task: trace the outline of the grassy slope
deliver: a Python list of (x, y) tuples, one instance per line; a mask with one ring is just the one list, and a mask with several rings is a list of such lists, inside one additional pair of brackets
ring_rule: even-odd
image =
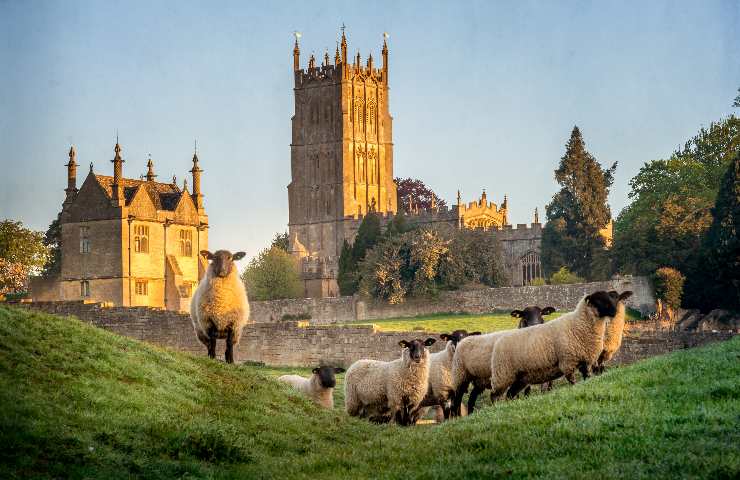
[(156, 348), (69, 320), (0, 307), (0, 445), (0, 478), (61, 477), (127, 478), (131, 475), (168, 478), (178, 476), (226, 478), (314, 477), (397, 478), (466, 476), (488, 478), (492, 475), (644, 478), (704, 477), (709, 478), (736, 478), (740, 473), (740, 338), (708, 348), (680, 352), (611, 371), (601, 377), (544, 395), (502, 403), (459, 421), (407, 429), (372, 425), (346, 417), (342, 411), (322, 412), (251, 366), (237, 367)]
[[(379, 331), (412, 331), (416, 330), (442, 333), (451, 332), (457, 329), (464, 329), (470, 332), (475, 331), (480, 331), (485, 333), (516, 328), (520, 319), (511, 317), (509, 311), (490, 314), (438, 314), (414, 317), (396, 318), (358, 322), (354, 322), (347, 325), (375, 325)], [(629, 309), (628, 314), (628, 320), (639, 320), (639, 312)], [(552, 320), (566, 312), (557, 312), (546, 317), (546, 320)]]

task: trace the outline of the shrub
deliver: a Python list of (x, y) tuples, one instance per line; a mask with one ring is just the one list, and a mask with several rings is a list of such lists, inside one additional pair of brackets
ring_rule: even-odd
[(539, 277), (533, 279), (530, 284), (532, 286), (542, 286), (546, 285), (546, 282), (544, 278)]
[(246, 287), (250, 300), (271, 300), (289, 298), (299, 298), (303, 293), (303, 287), (300, 279), (295, 260), (290, 254), (278, 247), (272, 247), (262, 251), (258, 256), (249, 262), (241, 277)]
[(312, 317), (310, 313), (306, 312), (300, 312), (302, 313), (294, 314), (286, 314), (282, 315), (281, 320), (285, 321), (306, 320), (310, 320)]
[(662, 267), (657, 270), (653, 276), (653, 281), (656, 299), (660, 300), (673, 309), (680, 308), (685, 278), (679, 271), (669, 267)]
[(550, 284), (555, 285), (567, 284), (582, 283), (584, 282), (584, 279), (575, 274), (570, 271), (567, 267), (563, 266), (556, 272), (551, 276), (550, 280)]

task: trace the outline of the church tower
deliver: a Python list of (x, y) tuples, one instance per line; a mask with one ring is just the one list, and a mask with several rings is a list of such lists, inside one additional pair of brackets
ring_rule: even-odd
[(396, 186), (393, 180), (392, 118), (389, 111), (388, 92), (388, 46), (384, 35), (381, 66), (377, 68), (371, 54), (364, 65), (359, 51), (353, 59), (348, 58), (347, 38), (342, 28), (341, 44), (337, 48), (332, 65), (328, 51), (323, 55), (321, 64), (311, 55), (306, 69), (301, 69), (299, 37), (297, 32), (293, 52), (295, 112), (292, 119), (291, 182), (288, 187), (289, 203), (289, 224), (291, 248), (295, 255), (303, 258), (304, 279), (321, 276), (323, 286), (306, 287), (311, 296), (336, 295), (336, 284), (324, 280), (335, 278), (339, 254), (345, 239), (352, 241), (360, 218), (370, 211), (395, 213), (397, 209)]

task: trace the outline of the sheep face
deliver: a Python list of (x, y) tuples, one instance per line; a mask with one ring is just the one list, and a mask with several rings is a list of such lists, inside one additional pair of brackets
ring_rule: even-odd
[(597, 291), (587, 296), (585, 300), (588, 307), (592, 308), (597, 317), (612, 317), (616, 315), (616, 311), (618, 300), (618, 296), (616, 298), (606, 291)]
[(520, 322), (517, 328), (523, 328), (544, 323), (543, 315), (544, 316), (554, 313), (557, 310), (553, 307), (546, 307), (543, 309), (537, 306), (531, 306), (521, 310), (513, 310), (511, 313), (511, 317), (520, 318)]
[(479, 335), (482, 333), (480, 332), (473, 332), (469, 333), (465, 330), (456, 330), (449, 334), (441, 334), (440, 337), (443, 340), (447, 341), (451, 341), (454, 346), (455, 346), (464, 338), (468, 336)]
[(426, 347), (430, 346), (436, 342), (435, 339), (430, 337), (425, 340), (415, 339), (410, 341), (402, 340), (398, 344), (405, 349), (408, 349), (409, 358), (415, 363), (419, 363), (428, 356), (428, 350)]
[(312, 370), (312, 373), (318, 377), (320, 383), (323, 388), (334, 388), (336, 385), (336, 381), (335, 374), (344, 372), (345, 370), (340, 367), (320, 366)]
[(212, 254), (209, 250), (204, 250), (199, 253), (210, 261), (209, 269), (211, 269), (213, 275), (224, 278), (228, 276), (235, 267), (233, 262), (241, 259), (245, 256), (245, 252), (238, 252), (233, 254), (226, 250), (219, 250)]

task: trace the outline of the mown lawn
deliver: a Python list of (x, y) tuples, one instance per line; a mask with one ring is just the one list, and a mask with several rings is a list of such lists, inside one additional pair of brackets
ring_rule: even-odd
[[(404, 317), (347, 323), (343, 325), (375, 325), (378, 331), (424, 331), (442, 333), (447, 333), (459, 329), (464, 329), (469, 332), (478, 331), (485, 333), (516, 328), (519, 322), (518, 318), (511, 317), (510, 312), (496, 312), (488, 314), (462, 314), (448, 313), (409, 317)], [(629, 321), (640, 320), (639, 312), (629, 309), (627, 315)], [(545, 317), (545, 321), (554, 319), (567, 312), (556, 312)]]
[(234, 366), (154, 347), (93, 328), (79, 321), (0, 307), (0, 478), (490, 478), (494, 477), (643, 478), (738, 478), (740, 474), (740, 338), (706, 348), (679, 352), (609, 371), (605, 375), (543, 395), (496, 404), (466, 418), (436, 426), (413, 427), (378, 426), (346, 417), (342, 410), (322, 411), (275, 382), (270, 376), (281, 372), (244, 365)]

